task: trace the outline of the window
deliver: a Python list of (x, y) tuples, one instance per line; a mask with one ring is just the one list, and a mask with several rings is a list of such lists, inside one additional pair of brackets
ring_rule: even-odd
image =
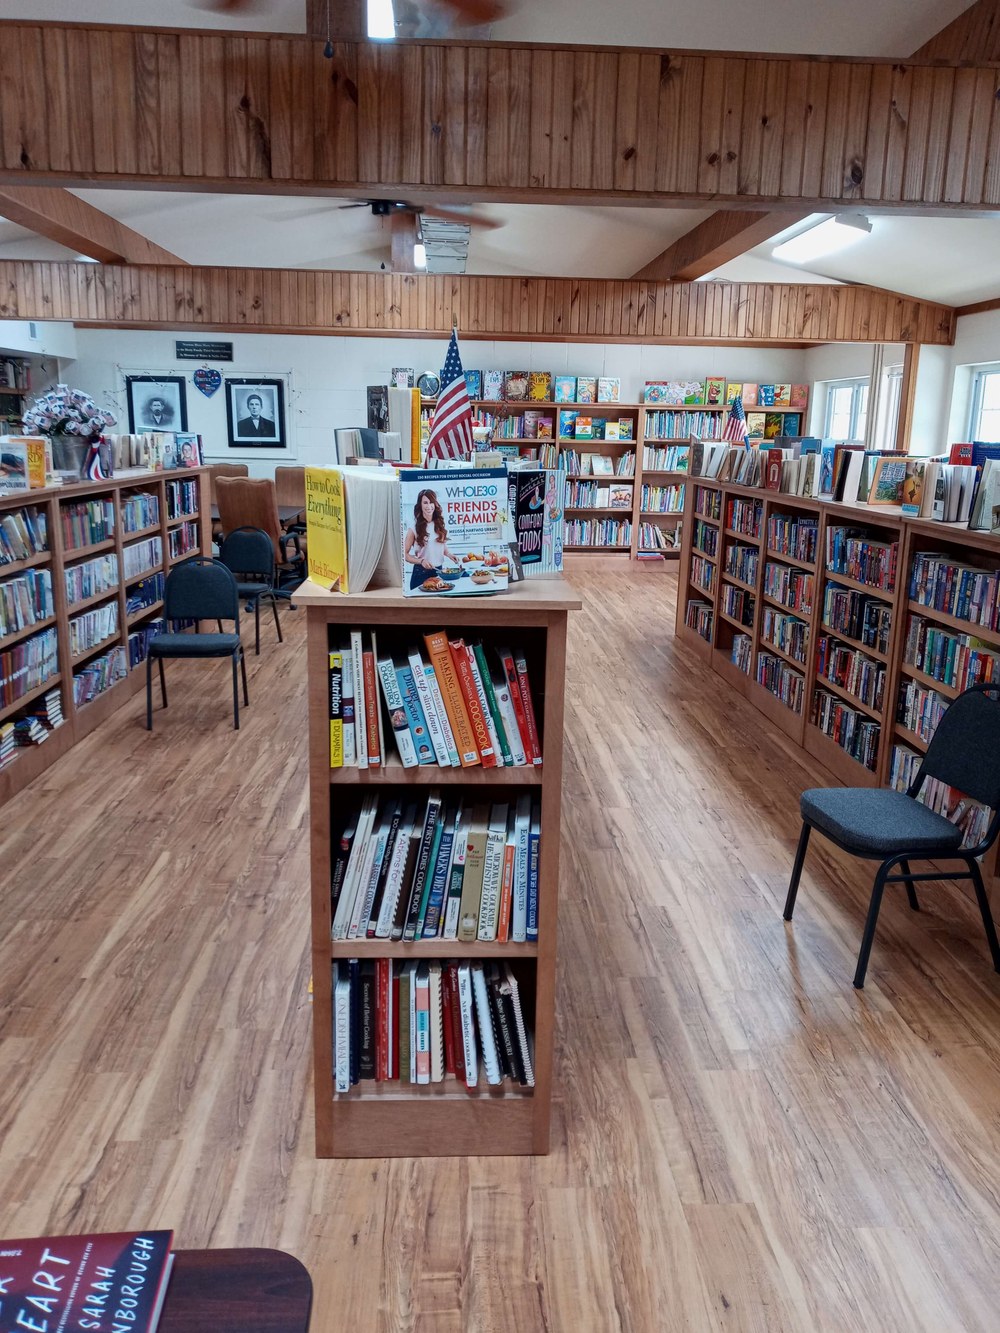
[(866, 430), (869, 394), (869, 381), (864, 379), (829, 382), (827, 386), (826, 411), (824, 430), (824, 436), (840, 441), (863, 442)]
[(903, 367), (899, 365), (885, 367), (881, 379), (880, 392), (876, 409), (876, 417), (872, 447), (879, 450), (891, 450), (895, 447), (901, 399), (902, 375)]
[(969, 440), (995, 443), (1000, 442), (1000, 367), (976, 369), (973, 377), (972, 396), (972, 408), (970, 417)]

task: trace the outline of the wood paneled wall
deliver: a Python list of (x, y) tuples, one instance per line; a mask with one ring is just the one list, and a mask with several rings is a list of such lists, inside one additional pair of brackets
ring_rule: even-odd
[(394, 333), (447, 335), (455, 318), (462, 333), (510, 337), (621, 341), (873, 341), (948, 344), (954, 341), (955, 314), (951, 308), (865, 287), (795, 284), (663, 283), (620, 280), (551, 279), (167, 266), (122, 266), (0, 261), (0, 318), (68, 320), (83, 324), (328, 333)]
[(868, 60), (426, 42), (338, 44), (336, 60), (326, 60), (316, 38), (7, 22), (0, 24), (4, 74), (0, 87), (0, 180), (53, 184), (147, 181), (190, 188), (215, 188), (531, 200), (661, 200), (779, 204), (876, 205), (978, 209), (1000, 206), (1000, 67), (962, 68)]

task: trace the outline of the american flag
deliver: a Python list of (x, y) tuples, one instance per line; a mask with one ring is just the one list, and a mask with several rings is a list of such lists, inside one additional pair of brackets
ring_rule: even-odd
[(453, 329), (441, 377), (440, 390), (430, 429), (426, 458), (458, 459), (471, 456), (473, 445), (472, 423), (473, 416), (457, 342), (457, 330)]
[(730, 411), (726, 419), (722, 435), (723, 440), (736, 444), (745, 442), (747, 434), (746, 419), (741, 396), (737, 395), (732, 403)]

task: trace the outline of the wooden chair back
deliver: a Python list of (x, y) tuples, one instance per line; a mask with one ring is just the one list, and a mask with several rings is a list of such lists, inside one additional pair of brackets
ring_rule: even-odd
[(281, 531), (277, 508), (275, 482), (271, 479), (240, 477), (219, 477), (217, 484), (217, 502), (223, 533), (228, 534), (242, 527), (259, 528), (271, 538), (277, 561), (281, 559)]
[(294, 505), (301, 506), (303, 514), (305, 510), (305, 467), (278, 466), (275, 468), (274, 477), (276, 491), (277, 505)]
[(217, 504), (216, 482), (219, 477), (248, 477), (248, 464), (214, 464), (209, 466), (211, 504)]

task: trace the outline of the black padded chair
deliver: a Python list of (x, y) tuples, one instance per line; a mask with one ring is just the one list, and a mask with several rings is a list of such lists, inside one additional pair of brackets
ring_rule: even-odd
[[(175, 566), (167, 576), (164, 594), (164, 618), (166, 622), (195, 621), (195, 632), (165, 632), (151, 639), (147, 659), (147, 729), (152, 730), (152, 663), (155, 656), (158, 663), (163, 708), (167, 705), (163, 662), (165, 658), (232, 658), (234, 725), (239, 730), (238, 664), (242, 674), (244, 706), (249, 706), (245, 661), (239, 631), (239, 598), (236, 581), (231, 571), (219, 561), (202, 556), (196, 556)], [(200, 633), (199, 622), (203, 620), (234, 621), (234, 633)]]
[[(989, 849), (1000, 831), (1000, 684), (973, 686), (957, 697), (941, 717), (913, 783), (905, 793), (893, 790), (840, 788), (806, 790), (799, 801), (803, 823), (785, 904), (784, 920), (791, 921), (810, 832), (813, 827), (843, 850), (862, 858), (879, 861), (853, 984), (857, 989), (863, 987), (885, 884), (904, 882), (911, 909), (920, 910), (913, 883), (920, 881), (971, 879), (974, 887), (995, 970), (1000, 972), (1000, 946), (977, 858)], [(990, 808), (993, 814), (981, 842), (964, 848), (962, 828), (915, 799), (925, 779), (934, 778)], [(962, 869), (912, 874), (908, 861), (962, 862)], [(897, 864), (901, 874), (888, 873)]]
[(236, 576), (238, 596), (246, 601), (248, 610), (252, 601), (255, 617), (255, 655), (259, 655), (260, 643), (260, 601), (266, 599), (271, 602), (279, 643), (284, 641), (278, 613), (276, 589), (277, 575), (273, 544), (267, 533), (258, 528), (242, 527), (227, 535), (222, 542), (218, 559)]

